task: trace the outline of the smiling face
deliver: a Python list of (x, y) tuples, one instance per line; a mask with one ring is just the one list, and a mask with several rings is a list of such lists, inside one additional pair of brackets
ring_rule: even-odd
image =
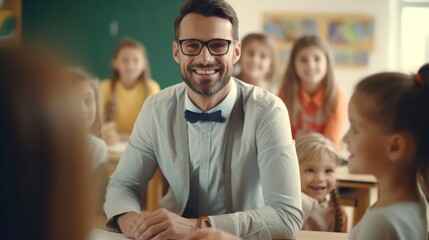
[(258, 83), (258, 81), (264, 80), (271, 71), (272, 58), (270, 48), (260, 41), (255, 39), (249, 41), (246, 45), (243, 45), (242, 50), (242, 55), (240, 61), (242, 69), (242, 74), (244, 75), (244, 79), (254, 81), (249, 83), (253, 84)]
[(320, 83), (327, 74), (327, 58), (324, 53), (319, 47), (315, 46), (309, 46), (300, 50), (297, 54), (294, 62), (297, 74), (299, 78), (302, 83), (307, 84), (316, 85)]
[[(205, 45), (197, 56), (188, 56), (183, 54), (178, 43), (175, 41), (173, 44), (173, 56), (175, 60), (179, 65), (180, 71), (183, 79), (190, 89), (196, 93), (203, 96), (211, 96), (221, 91), (228, 83), (232, 75), (233, 64), (237, 62), (240, 56), (240, 43), (231, 43), (228, 51), (225, 55), (219, 56), (212, 56)], [(186, 39), (197, 39), (201, 41), (208, 41), (214, 39), (220, 39), (233, 40), (232, 33), (232, 25), (229, 20), (217, 17), (207, 17), (192, 13), (185, 16), (180, 24), (180, 33), (179, 40)]]
[(136, 47), (125, 47), (120, 50), (118, 54), (115, 58), (113, 62), (113, 68), (118, 71), (121, 83), (127, 88), (131, 88), (144, 71), (146, 67), (146, 65), (142, 50)]
[(376, 175), (384, 170), (385, 164), (388, 157), (387, 155), (388, 143), (387, 135), (383, 134), (380, 129), (381, 127), (366, 117), (365, 113), (369, 112), (363, 110), (365, 105), (368, 108), (374, 103), (364, 95), (355, 93), (352, 97), (349, 104), (349, 113), (350, 127), (345, 136), (344, 137), (344, 141), (347, 145), (348, 150), (350, 154), (348, 161), (349, 172), (359, 174), (372, 174)]
[(316, 157), (311, 156), (307, 159), (305, 159), (300, 163), (300, 167), (301, 187), (303, 192), (321, 202), (325, 201), (327, 196), (335, 187), (335, 171), (337, 160), (332, 155), (324, 152)]

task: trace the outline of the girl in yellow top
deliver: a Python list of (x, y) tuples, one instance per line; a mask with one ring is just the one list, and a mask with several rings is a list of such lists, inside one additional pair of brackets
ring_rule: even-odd
[(157, 82), (151, 79), (150, 69), (144, 46), (138, 41), (130, 39), (124, 39), (119, 44), (116, 50), (112, 64), (113, 72), (110, 81), (103, 81), (100, 87), (101, 103), (101, 107), (103, 120), (102, 133), (103, 138), (109, 146), (119, 141), (127, 138), (132, 131), (134, 123), (141, 108), (146, 98), (160, 91), (160, 88)]

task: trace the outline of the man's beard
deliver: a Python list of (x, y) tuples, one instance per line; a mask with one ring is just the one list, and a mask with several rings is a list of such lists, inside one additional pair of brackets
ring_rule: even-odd
[[(214, 95), (220, 91), (227, 85), (230, 80), (232, 75), (232, 71), (228, 72), (223, 79), (219, 80), (216, 80), (216, 81), (215, 85), (207, 89), (199, 89), (197, 85), (188, 78), (186, 76), (181, 70), (180, 72), (183, 80), (187, 85), (190, 88), (196, 93), (202, 96), (210, 96)], [(193, 65), (188, 66), (187, 71), (193, 73), (192, 68), (196, 67), (201, 68), (210, 68), (215, 67), (219, 69), (218, 72), (220, 76), (223, 71), (224, 71), (224, 67), (217, 64), (205, 64), (207, 65), (199, 64), (193, 64)], [(204, 86), (204, 83), (209, 83), (213, 81), (212, 79), (201, 79), (200, 81)]]

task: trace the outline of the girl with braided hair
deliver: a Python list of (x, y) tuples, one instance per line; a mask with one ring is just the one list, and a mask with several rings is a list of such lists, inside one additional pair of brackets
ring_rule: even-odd
[(302, 203), (305, 216), (305, 220), (303, 230), (320, 231), (343, 232), (347, 232), (347, 216), (344, 209), (341, 205), (339, 199), (338, 192), (335, 186), (335, 170), (341, 160), (331, 142), (320, 133), (312, 133), (297, 139), (296, 146), (300, 169), (302, 196)]

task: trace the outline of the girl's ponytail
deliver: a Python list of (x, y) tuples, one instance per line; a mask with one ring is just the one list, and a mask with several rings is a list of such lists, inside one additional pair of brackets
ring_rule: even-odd
[[(421, 186), (426, 196), (426, 199), (429, 200), (429, 154), (426, 150), (426, 154), (424, 154), (418, 163), (418, 179)], [(427, 105), (429, 105), (429, 62), (420, 68), (417, 73), (413, 75), (413, 79), (417, 82), (416, 83), (422, 87), (426, 88), (426, 93), (424, 93), (428, 96), (425, 98), (428, 102)]]

